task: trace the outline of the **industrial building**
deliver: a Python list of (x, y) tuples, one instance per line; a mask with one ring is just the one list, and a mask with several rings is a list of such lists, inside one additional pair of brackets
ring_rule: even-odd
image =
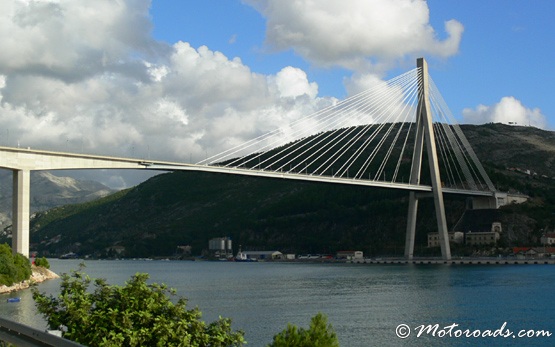
[(218, 258), (229, 258), (233, 257), (232, 242), (231, 238), (227, 237), (220, 237), (218, 238), (214, 238), (209, 240), (209, 251), (211, 256)]

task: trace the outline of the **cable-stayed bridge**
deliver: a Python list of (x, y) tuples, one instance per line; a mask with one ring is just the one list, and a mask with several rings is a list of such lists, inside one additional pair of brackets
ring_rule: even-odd
[(430, 133), (435, 134), (435, 145), (441, 170), (442, 185), (452, 191), (484, 193), (491, 194), (495, 189), (433, 82), (430, 83), (430, 111), (426, 110), (423, 101), (421, 68), (417, 68), (382, 84), (326, 108), (293, 123), (204, 160), (199, 163), (220, 168), (222, 172), (231, 169), (242, 169), (259, 173), (272, 172), (286, 175), (299, 174), (332, 179), (362, 181), (360, 184), (392, 187), (411, 190), (423, 190), (425, 184), (432, 184), (411, 179), (417, 173), (410, 170), (411, 165), (416, 165), (415, 149), (420, 143), (415, 143), (416, 136), (421, 136), (422, 118), (418, 115), (428, 112), (433, 118), (433, 129)]
[(418, 198), (431, 194), (434, 199), (441, 250), (444, 259), (451, 259), (443, 200), (443, 193), (462, 194), (495, 198), (496, 190), (435, 85), (429, 76), (425, 59), (419, 58), (415, 69), (300, 119), (286, 126), (261, 135), (251, 141), (233, 146), (229, 149), (195, 164), (168, 162), (7, 148), (0, 148), (0, 166), (14, 171), (13, 250), (28, 255), (29, 241), (29, 204), (30, 170), (45, 170), (100, 168), (199, 171), (366, 186), (406, 190), (410, 193), (405, 256), (411, 260), (413, 255)]

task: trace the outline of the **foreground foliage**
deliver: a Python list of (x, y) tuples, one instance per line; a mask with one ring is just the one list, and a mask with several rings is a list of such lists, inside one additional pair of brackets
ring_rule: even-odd
[(289, 324), (285, 330), (274, 336), (273, 341), (268, 347), (339, 347), (339, 343), (335, 332), (332, 326), (327, 324), (327, 317), (319, 312), (318, 314), (311, 319), (309, 329), (299, 328), (293, 325)]
[(30, 278), (31, 274), (32, 274), (31, 265), (28, 259), (20, 253), (13, 254), (11, 247), (7, 244), (0, 244), (0, 284), (3, 285), (10, 286), (15, 283), (21, 282)]
[(48, 261), (45, 257), (40, 257), (42, 258), (36, 258), (35, 261), (35, 265), (39, 267), (44, 267), (42, 268), (50, 269), (50, 265)]
[[(231, 331), (231, 319), (221, 318), (207, 325), (201, 318), (201, 313), (198, 308), (186, 310), (187, 299), (181, 298), (174, 305), (168, 294), (175, 296), (175, 292), (164, 285), (155, 284), (147, 284), (148, 274), (137, 273), (123, 286), (109, 285), (102, 279), (93, 280), (82, 272), (82, 269), (62, 276), (61, 291), (58, 297), (48, 296), (34, 288), (33, 294), (38, 310), (46, 319), (50, 329), (61, 329), (65, 338), (90, 346), (211, 346), (215, 347), (232, 346), (241, 346), (244, 342), (243, 331)], [(94, 281), (94, 290), (89, 290), (89, 286)]]

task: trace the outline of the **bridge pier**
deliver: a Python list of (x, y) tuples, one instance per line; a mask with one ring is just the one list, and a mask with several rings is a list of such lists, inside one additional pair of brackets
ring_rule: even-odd
[(30, 170), (13, 170), (13, 183), (12, 218), (12, 249), (14, 253), (20, 253), (29, 258), (29, 236), (30, 202)]
[[(11, 170), (13, 175), (12, 225), (12, 251), (29, 257), (30, 229), (30, 177), (31, 171), (48, 170), (93, 169), (148, 169), (153, 163), (141, 159), (112, 157), (72, 153), (56, 152), (6, 147), (0, 147), (0, 168)], [(180, 163), (164, 162), (157, 162), (163, 165), (175, 165)], [(187, 166), (191, 164), (179, 164)]]
[(415, 239), (416, 227), (416, 221), (418, 205), (418, 200), (415, 192), (409, 192), (409, 203), (407, 223), (407, 227), (405, 247), (405, 258), (408, 260), (412, 260), (413, 258)]

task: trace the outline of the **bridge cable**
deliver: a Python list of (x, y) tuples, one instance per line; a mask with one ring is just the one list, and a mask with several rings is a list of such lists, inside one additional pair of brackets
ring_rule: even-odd
[[(292, 148), (294, 146), (286, 147), (281, 151), (275, 154), (271, 157), (265, 160), (263, 163), (275, 157), (282, 159), (294, 153), (298, 150), (307, 145), (313, 142), (322, 136), (323, 136), (327, 133), (323, 132), (311, 138), (312, 139), (305, 143), (300, 142), (297, 149), (292, 151), (288, 154), (286, 156), (278, 157), (280, 154), (284, 153)], [(343, 116), (344, 117), (335, 117), (339, 123), (339, 124), (334, 123), (334, 125), (340, 127), (334, 131), (330, 132), (320, 141), (317, 143), (321, 143), (325, 139), (333, 135), (337, 132), (340, 131), (341, 127), (345, 124), (347, 117)], [(353, 112), (353, 108), (355, 108), (359, 102), (354, 105), (349, 105), (348, 110), (349, 108), (349, 114)], [(281, 166), (286, 166), (292, 162), (295, 158)], [(294, 170), (296, 168), (292, 168), (288, 171)], [(347, 129), (346, 129), (342, 132), (345, 133)], [(274, 164), (270, 164), (267, 166), (271, 166)], [(337, 116), (334, 113), (333, 116)]]
[[(243, 150), (259, 144), (266, 138), (282, 134), (283, 128), (277, 128), (277, 129), (270, 131), (244, 143), (233, 147), (199, 162), (197, 164), (212, 164), (226, 159), (237, 154)], [(372, 90), (367, 90), (347, 98), (335, 104), (333, 104), (306, 117), (301, 118), (292, 122), (289, 126), (293, 126), (306, 120), (307, 119), (318, 117), (320, 114), (325, 113), (331, 109), (339, 107), (343, 104), (345, 104), (362, 97), (367, 94), (372, 92)], [(412, 74), (412, 71), (409, 71), (404, 74), (397, 76), (390, 81), (401, 79), (408, 75)]]
[[(315, 172), (319, 172), (323, 166), (328, 165), (321, 172), (326, 172), (352, 147), (352, 145), (362, 138), (370, 129), (375, 128), (374, 124), (368, 124), (358, 131), (358, 135), (350, 137), (341, 147), (338, 151), (334, 153), (317, 168), (316, 168)], [(382, 117), (381, 113), (377, 114), (387, 103), (388, 99), (388, 94), (377, 103), (361, 110), (365, 112), (368, 111), (368, 108), (371, 107), (375, 110), (372, 114), (378, 118), (374, 118), (374, 122), (380, 122)], [(373, 133), (370, 136), (368, 140), (371, 140), (380, 129), (375, 129)], [(333, 177), (338, 176), (334, 172)]]
[(494, 186), (489, 177), (485, 171), (481, 163), (477, 157), (466, 137), (462, 131), (459, 125), (455, 120), (450, 110), (442, 96), (437, 87), (431, 78), (430, 79), (431, 85), (434, 92), (435, 98), (444, 111), (444, 115), (451, 121), (452, 127), (457, 137), (461, 143), (462, 149), (463, 147), (470, 158), (469, 161), (474, 164), (470, 166), (475, 167), (481, 175), (476, 175), (476, 177), (481, 177), (484, 182), (487, 186), (490, 191), (496, 191)]
[[(352, 161), (354, 157), (358, 157), (372, 142), (378, 135), (385, 126), (386, 122), (388, 122), (393, 116), (392, 112), (386, 113), (393, 107), (393, 103), (390, 103), (382, 112), (380, 115), (384, 114), (388, 114), (379, 124), (374, 131), (360, 147), (356, 149), (354, 153), (350, 157), (340, 168), (337, 175), (341, 177), (345, 174), (350, 166), (348, 163)], [(384, 137), (382, 136), (379, 142), (374, 149), (369, 157), (370, 162), (375, 157), (384, 141)], [(343, 151), (345, 152), (351, 148), (352, 144)], [(413, 84), (414, 80), (410, 82)], [(391, 101), (389, 98), (387, 102)]]
[[(411, 114), (409, 105), (411, 100), (413, 103), (416, 97), (417, 85), (416, 80), (415, 80), (405, 98), (402, 102), (404, 105), (401, 111), (399, 119), (402, 119), (403, 121), (400, 125), (396, 136), (392, 142), (384, 159), (380, 165), (375, 175), (374, 181), (375, 180), (380, 177), (382, 173), (394, 147), (397, 141), (399, 135), (402, 130), (403, 126), (407, 119)], [(366, 160), (368, 161), (360, 168), (365, 170), (370, 166), (370, 161)], [(405, 102), (406, 99), (410, 102)], [(407, 131), (407, 138), (409, 134)], [(393, 126), (395, 123), (392, 123)], [(404, 113), (404, 117), (402, 116)]]
[[(375, 96), (375, 90), (370, 90), (372, 93), (368, 91), (358, 94), (359, 97), (355, 98), (350, 98), (349, 102), (350, 101), (355, 100), (355, 102), (356, 103), (342, 103), (338, 106), (344, 107), (342, 106), (347, 105), (346, 109), (352, 112), (355, 107), (363, 101), (369, 98), (372, 99), (373, 96)], [(265, 159), (265, 162), (270, 160), (279, 155), (284, 153), (288, 150), (290, 150), (292, 146), (288, 147), (286, 146), (283, 150), (277, 153), (272, 157)], [(403, 75), (398, 78), (391, 80), (394, 82), (397, 80), (402, 80), (407, 75), (411, 75), (408, 73)], [(331, 112), (329, 116), (324, 117), (325, 122), (326, 121), (335, 115)], [(328, 111), (334, 111), (339, 108), (340, 111), (343, 111), (337, 106), (332, 108), (328, 108)], [(336, 126), (337, 121), (331, 124)], [(297, 150), (301, 148), (302, 142), (297, 149)], [(269, 166), (274, 165), (272, 164), (266, 166), (266, 168)], [(364, 95), (366, 94), (371, 94), (368, 96)], [(323, 134), (319, 134), (317, 138)], [(329, 126), (325, 127), (329, 129)], [(263, 164), (261, 162), (259, 165)], [(356, 100), (357, 99), (362, 99), (360, 100)], [(322, 122), (318, 123), (321, 124)], [(259, 154), (262, 155), (263, 153)], [(254, 158), (250, 159), (253, 160)], [(341, 120), (341, 118), (338, 119)]]

